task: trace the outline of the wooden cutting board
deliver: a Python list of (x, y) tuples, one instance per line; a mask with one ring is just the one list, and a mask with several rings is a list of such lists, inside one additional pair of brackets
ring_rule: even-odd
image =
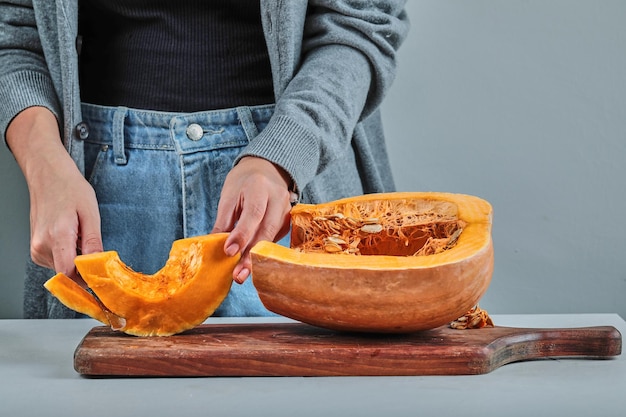
[(104, 326), (94, 327), (84, 338), (75, 351), (74, 366), (78, 373), (89, 376), (349, 376), (398, 375), (445, 375), (484, 374), (510, 362), (546, 358), (580, 358), (597, 359), (610, 358), (621, 354), (621, 333), (613, 326), (602, 326), (575, 328), (522, 328), (498, 327), (467, 330), (456, 330), (446, 327), (405, 335), (367, 335), (336, 332), (300, 323), (258, 324), (205, 324), (181, 334), (168, 337), (136, 337), (113, 331)]

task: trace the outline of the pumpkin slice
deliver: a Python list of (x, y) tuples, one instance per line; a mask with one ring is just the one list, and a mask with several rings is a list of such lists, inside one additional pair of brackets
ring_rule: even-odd
[(291, 248), (287, 248), (270, 242), (259, 242), (252, 250), (252, 276), (262, 302), (270, 311), (310, 324), (337, 330), (369, 332), (399, 333), (430, 329), (445, 325), (458, 318), (476, 305), (489, 286), (493, 270), (493, 249), (491, 235), (492, 209), (489, 203), (477, 197), (467, 195), (431, 192), (427, 193), (400, 193), (370, 194), (317, 205), (296, 205), (292, 210)]
[[(206, 320), (225, 299), (232, 284), (232, 272), (240, 257), (226, 257), (223, 249), (227, 234), (221, 233), (177, 240), (173, 242), (169, 257), (162, 269), (151, 275), (146, 275), (132, 270), (120, 259), (116, 250), (78, 256), (75, 260), (76, 267), (82, 278), (108, 310), (123, 319), (126, 323), (120, 330), (128, 334), (139, 336), (165, 336), (179, 333), (192, 328)], [(45, 287), (67, 307), (110, 325), (106, 314), (92, 295), (71, 279), (60, 273), (45, 282)]]

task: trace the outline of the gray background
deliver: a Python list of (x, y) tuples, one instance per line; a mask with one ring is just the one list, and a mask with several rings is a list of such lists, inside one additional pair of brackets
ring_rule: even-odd
[[(387, 137), (397, 185), (401, 191), (446, 191), (477, 195), (491, 202), (494, 208), (495, 271), (492, 283), (480, 305), (491, 313), (576, 313), (615, 312), (626, 318), (626, 24), (626, 2), (622, 0), (427, 0), (410, 0), (407, 8), (412, 20), (412, 31), (401, 51), (398, 79), (384, 106)], [(0, 318), (20, 318), (24, 259), (28, 249), (28, 193), (20, 171), (6, 149), (0, 149)]]

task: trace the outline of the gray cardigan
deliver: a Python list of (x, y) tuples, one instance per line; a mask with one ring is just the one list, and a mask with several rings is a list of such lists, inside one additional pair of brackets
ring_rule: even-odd
[[(273, 74), (276, 108), (270, 123), (240, 156), (257, 155), (278, 164), (290, 174), (305, 202), (320, 202), (363, 193), (391, 191), (394, 186), (387, 156), (378, 108), (395, 75), (396, 52), (406, 35), (409, 27), (403, 1), (281, 0), (260, 0), (263, 26)], [(81, 170), (84, 153), (80, 142), (68, 140), (77, 135), (76, 127), (81, 121), (77, 58), (78, 0), (13, 0), (0, 3), (0, 134), (4, 137), (8, 124), (22, 109), (37, 105), (47, 107), (57, 116), (65, 145)]]

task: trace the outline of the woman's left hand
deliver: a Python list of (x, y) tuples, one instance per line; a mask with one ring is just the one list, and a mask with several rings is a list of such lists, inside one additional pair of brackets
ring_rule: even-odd
[(233, 273), (233, 279), (239, 283), (243, 283), (249, 275), (251, 270), (251, 261), (249, 250), (261, 240), (276, 241), (288, 234), (290, 222), (291, 194), (289, 189), (290, 177), (283, 169), (262, 158), (248, 156), (241, 159), (227, 176), (220, 197), (215, 225), (212, 232), (230, 232), (224, 248), (226, 255), (233, 256), (240, 252), (242, 256)]

